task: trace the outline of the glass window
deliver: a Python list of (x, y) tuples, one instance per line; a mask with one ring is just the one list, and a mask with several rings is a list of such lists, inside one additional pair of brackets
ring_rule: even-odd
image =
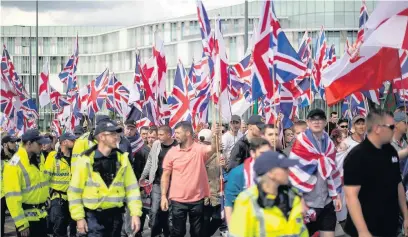
[(345, 25), (345, 17), (344, 12), (336, 12), (334, 16), (334, 27), (344, 27)]
[(306, 14), (307, 10), (307, 6), (308, 2), (304, 1), (299, 1), (299, 14)]
[(357, 20), (357, 15), (352, 12), (345, 12), (345, 27), (355, 28), (358, 27)]
[[(309, 22), (310, 27), (320, 28), (322, 25), (325, 26), (325, 14), (323, 13), (316, 13), (315, 17), (315, 21), (313, 22)], [(313, 20), (312, 18), (311, 20)]]

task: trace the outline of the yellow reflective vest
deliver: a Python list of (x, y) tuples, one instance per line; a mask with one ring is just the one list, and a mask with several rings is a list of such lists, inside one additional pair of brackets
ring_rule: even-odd
[(4, 184), (3, 180), (4, 180), (3, 178), (4, 174), (3, 170), (4, 172), (4, 165), (8, 162), (5, 160), (1, 160), (1, 198), (5, 197), (4, 196)]
[(44, 158), (41, 154), (41, 161), (38, 168), (30, 163), (26, 150), (21, 146), (16, 153), (5, 166), (4, 171), (4, 179), (7, 180), (4, 184), (4, 189), (7, 206), (17, 228), (21, 230), (29, 227), (29, 221), (37, 221), (41, 218), (45, 218), (47, 215), (45, 208), (40, 209), (32, 208), (24, 210), (22, 206), (24, 204), (36, 205), (37, 204), (42, 204), (46, 202), (49, 196), (49, 185), (47, 177), (43, 172), (44, 168)]
[(96, 140), (90, 141), (89, 138), (90, 133), (88, 132), (78, 138), (75, 142), (72, 153), (71, 168), (71, 170), (72, 174), (74, 172), (73, 169), (75, 167), (77, 159), (82, 155), (82, 153), (86, 151), (98, 143), (97, 142)]
[[(66, 193), (68, 189), (71, 178), (71, 170), (69, 162), (62, 156), (62, 153), (58, 153), (53, 150), (48, 156), (45, 163), (45, 167), (44, 172), (49, 179), (50, 185), (51, 190), (54, 190)], [(51, 200), (58, 198), (62, 198), (67, 200), (67, 195), (54, 192), (52, 196), (51, 195)]]
[(305, 237), (309, 236), (306, 226), (304, 224), (302, 214), (301, 200), (299, 196), (295, 196), (290, 213), (288, 218), (284, 215), (280, 208), (276, 206), (263, 208), (258, 204), (258, 196), (259, 194), (257, 185), (255, 185), (240, 193), (235, 202), (233, 212), (229, 226), (229, 232), (231, 236), (238, 237), (263, 237), (296, 236)]
[(95, 155), (96, 145), (77, 160), (76, 166), (72, 174), (72, 178), (68, 190), (69, 209), (71, 214), (72, 219), (77, 221), (85, 218), (84, 208), (92, 210), (103, 210), (113, 208), (119, 208), (124, 206), (124, 202), (126, 202), (131, 216), (141, 216), (142, 212), (142, 205), (138, 183), (128, 158), (128, 153), (122, 153), (116, 150), (118, 162), (119, 162), (120, 166), (112, 183), (108, 188), (99, 173), (93, 171), (94, 155)]

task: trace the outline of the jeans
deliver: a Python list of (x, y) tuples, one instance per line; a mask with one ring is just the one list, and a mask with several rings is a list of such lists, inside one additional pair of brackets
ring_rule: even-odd
[(215, 234), (215, 233), (221, 226), (223, 222), (221, 218), (221, 205), (214, 206), (210, 205), (204, 207), (203, 230), (202, 236), (205, 237), (209, 237)]
[(170, 237), (181, 237), (185, 236), (186, 232), (186, 228), (187, 214), (190, 222), (190, 237), (197, 237), (201, 236), (202, 226), (203, 228), (204, 204), (204, 200), (199, 200), (199, 201), (187, 203), (182, 203), (174, 201), (171, 201), (171, 205), (170, 210), (172, 218), (172, 227), (170, 233)]
[(121, 231), (123, 223), (123, 216), (124, 208), (112, 208), (107, 210), (97, 211), (87, 209), (85, 210), (88, 229), (87, 237), (117, 237), (121, 235)]
[(60, 198), (56, 198), (56, 199), (51, 200), (51, 204), (49, 212), (49, 222), (51, 226), (52, 233), (54, 237), (64, 237), (68, 236), (67, 228), (69, 225), (70, 227), (70, 234), (69, 236), (76, 236), (76, 223), (71, 219), (69, 211), (68, 203), (69, 202), (65, 200)]
[[(38, 221), (30, 221), (29, 223), (29, 227), (30, 237), (47, 237), (47, 223), (46, 218), (42, 218)], [(17, 232), (17, 236), (20, 237), (22, 237), (21, 236), (20, 232)]]
[(159, 236), (162, 232), (165, 237), (169, 237), (169, 215), (168, 211), (165, 212), (161, 210), (160, 203), (161, 205), (161, 192), (160, 185), (158, 184), (153, 184), (152, 193), (151, 192), (152, 203), (150, 212), (151, 220), (151, 237)]
[[(130, 213), (127, 207), (124, 209), (126, 210), (124, 214), (123, 215), (123, 226), (121, 231), (121, 235), (122, 237), (133, 236), (133, 231), (131, 227), (131, 218)], [(147, 213), (149, 211), (143, 208), (142, 211), (142, 215), (140, 218), (141, 225), (140, 230), (136, 233), (141, 236), (141, 235), (143, 232), (144, 225)]]

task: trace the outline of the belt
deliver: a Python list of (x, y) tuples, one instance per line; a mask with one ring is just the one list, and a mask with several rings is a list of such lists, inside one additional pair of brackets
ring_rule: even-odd
[(85, 207), (84, 209), (86, 212), (101, 213), (107, 214), (110, 213), (114, 214), (115, 213), (124, 213), (125, 211), (125, 206), (121, 207), (117, 207), (106, 209), (96, 208), (98, 209), (93, 210)]
[(41, 209), (48, 206), (48, 204), (46, 201), (45, 203), (35, 204), (24, 204), (23, 202), (22, 207), (24, 210), (33, 209)]
[(52, 189), (51, 191), (51, 195), (49, 196), (51, 196), (55, 193), (62, 195), (67, 195), (67, 192), (60, 191), (58, 190)]

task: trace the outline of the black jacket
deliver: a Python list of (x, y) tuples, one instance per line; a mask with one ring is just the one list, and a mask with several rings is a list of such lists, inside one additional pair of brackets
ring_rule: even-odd
[(137, 179), (139, 180), (140, 178), (147, 161), (149, 155), (150, 149), (147, 145), (144, 145), (135, 155), (133, 161), (133, 169)]
[(229, 160), (228, 171), (234, 168), (243, 163), (246, 158), (250, 157), (249, 141), (248, 140), (245, 134), (243, 137), (238, 140), (231, 151)]

